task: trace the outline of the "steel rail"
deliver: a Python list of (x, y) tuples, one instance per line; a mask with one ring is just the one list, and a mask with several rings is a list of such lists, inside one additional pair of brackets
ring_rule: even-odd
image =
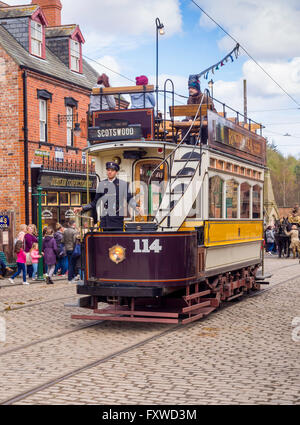
[[(78, 368), (73, 371), (26, 391), (4, 401), (0, 402), (0, 405), (11, 405), (27, 398), (32, 395), (44, 390), (89, 369), (96, 367), (106, 362), (143, 346), (151, 342), (155, 341), (164, 336), (174, 332), (179, 329), (182, 329), (182, 324), (178, 324), (160, 333), (128, 347), (124, 349), (116, 351), (116, 352)], [(290, 279), (279, 282), (264, 290), (261, 290), (243, 297), (240, 301), (247, 301), (247, 299), (263, 294), (272, 290), (280, 285), (291, 282), (300, 277), (300, 273)], [(99, 321), (99, 322), (84, 326), (71, 332), (67, 332), (61, 335), (65, 335), (76, 332), (81, 329), (90, 327), (104, 322)], [(234, 306), (237, 304), (234, 303), (230, 304), (222, 304), (222, 309), (229, 308)], [(195, 326), (196, 322), (186, 325), (186, 327)], [(47, 338), (43, 341), (46, 341), (53, 338)], [(215, 310), (216, 313), (219, 310)]]

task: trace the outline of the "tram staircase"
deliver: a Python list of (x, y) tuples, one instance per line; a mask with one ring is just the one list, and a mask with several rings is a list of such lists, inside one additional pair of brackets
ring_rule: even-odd
[(203, 154), (201, 146), (193, 146), (181, 145), (176, 148), (173, 154), (173, 160), (170, 169), (170, 178), (167, 184), (165, 192), (155, 218), (160, 228), (164, 229), (167, 228), (173, 231), (179, 230), (189, 213), (200, 192), (205, 173), (205, 167), (201, 167)]

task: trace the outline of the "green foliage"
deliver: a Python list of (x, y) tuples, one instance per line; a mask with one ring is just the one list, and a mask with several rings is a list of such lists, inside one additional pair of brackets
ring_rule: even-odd
[(270, 170), (274, 194), (278, 207), (292, 207), (297, 203), (299, 203), (300, 193), (300, 161), (291, 155), (285, 158), (277, 149), (276, 144), (267, 142), (267, 165)]

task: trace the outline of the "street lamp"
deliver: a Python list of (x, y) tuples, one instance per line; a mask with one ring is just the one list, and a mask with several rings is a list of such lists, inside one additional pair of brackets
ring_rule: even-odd
[(209, 88), (211, 93), (211, 97), (213, 98), (213, 89), (214, 81), (211, 79), (208, 83)]
[(156, 18), (156, 60), (156, 109), (157, 107), (156, 117), (158, 117), (158, 88), (159, 90), (158, 83), (158, 42), (159, 34), (162, 35), (166, 34), (165, 33), (164, 29), (164, 25), (161, 23), (159, 18)]

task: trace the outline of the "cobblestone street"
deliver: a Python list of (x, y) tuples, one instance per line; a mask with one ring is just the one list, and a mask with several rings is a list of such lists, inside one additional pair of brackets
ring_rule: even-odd
[[(0, 316), (6, 320), (7, 341), (0, 344), (0, 374), (1, 378), (0, 403), (31, 404), (186, 404), (300, 404), (300, 343), (292, 339), (292, 320), (300, 315), (300, 266), (298, 260), (281, 259), (266, 257), (265, 272), (274, 274), (269, 283), (273, 290), (232, 303), (202, 320), (185, 327), (174, 327), (170, 325), (72, 321), (70, 313), (79, 313), (79, 308), (64, 308), (64, 303), (73, 303), (76, 299), (76, 286), (58, 280), (53, 287), (38, 283), (28, 287), (18, 286), (9, 287), (7, 281), (0, 281)], [(56, 380), (51, 386), (43, 385)]]

